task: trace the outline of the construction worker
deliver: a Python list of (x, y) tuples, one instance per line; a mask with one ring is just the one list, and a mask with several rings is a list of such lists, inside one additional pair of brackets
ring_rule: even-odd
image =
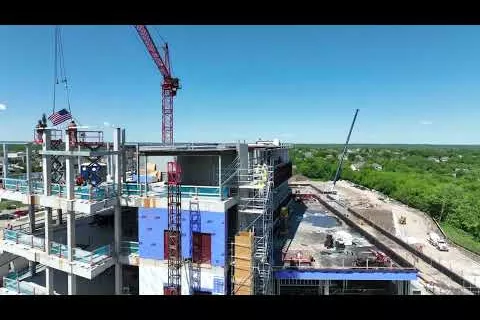
[(82, 176), (83, 175), (78, 175), (76, 179), (76, 185), (78, 186), (82, 186), (84, 184), (84, 180)]
[(36, 130), (37, 136), (36, 142), (41, 143), (43, 142), (43, 135), (45, 126), (41, 120), (39, 120), (36, 126)]
[(76, 146), (77, 142), (77, 126), (73, 119), (68, 126), (67, 130), (68, 132), (70, 145), (72, 146)]

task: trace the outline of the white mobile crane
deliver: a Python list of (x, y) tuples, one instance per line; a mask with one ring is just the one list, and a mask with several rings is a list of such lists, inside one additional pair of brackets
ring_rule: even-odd
[(348, 134), (347, 139), (342, 152), (336, 172), (331, 187), (327, 189), (326, 193), (332, 194), (336, 194), (335, 185), (338, 180), (340, 177), (341, 172), (343, 163), (345, 157), (349, 142), (352, 131), (359, 111), (359, 109), (356, 109), (354, 117)]

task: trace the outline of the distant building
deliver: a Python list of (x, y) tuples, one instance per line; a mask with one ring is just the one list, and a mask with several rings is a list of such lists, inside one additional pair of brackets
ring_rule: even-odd
[(372, 163), (372, 168), (375, 170), (379, 171), (383, 170), (383, 168), (380, 164), (376, 163), (374, 163), (373, 165)]
[(354, 171), (360, 171), (360, 170), (364, 165), (364, 163), (362, 162), (358, 162), (360, 163), (355, 163), (350, 165), (351, 170)]
[(445, 156), (443, 157), (441, 157), (440, 160), (442, 162), (447, 162), (449, 159), (449, 157)]

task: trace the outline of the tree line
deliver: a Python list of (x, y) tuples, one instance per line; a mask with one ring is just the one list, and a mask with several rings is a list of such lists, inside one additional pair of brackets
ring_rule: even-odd
[[(429, 149), (391, 151), (373, 150), (367, 151), (363, 149), (353, 154), (348, 154), (341, 173), (341, 178), (380, 192), (403, 203), (427, 213), (438, 221), (445, 222), (470, 234), (480, 241), (480, 169), (480, 151), (467, 149), (455, 150), (443, 149), (435, 150)], [(322, 180), (332, 180), (338, 164), (338, 152), (334, 153), (330, 150), (306, 148), (294, 148), (291, 153), (296, 172), (310, 178)], [(358, 171), (353, 171), (350, 167), (351, 163), (359, 162), (359, 157), (364, 162), (364, 166)], [(383, 168), (379, 171), (372, 168), (371, 163), (380, 163)]]

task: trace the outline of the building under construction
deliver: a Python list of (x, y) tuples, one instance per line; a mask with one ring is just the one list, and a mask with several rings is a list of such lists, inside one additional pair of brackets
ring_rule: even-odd
[[(73, 123), (65, 130), (46, 127), (46, 118), (39, 121), (32, 142), (19, 143), (25, 146), (21, 173), (17, 174), (8, 154), (10, 143), (3, 143), (3, 174), (0, 187), (0, 199), (19, 201), (28, 208), (24, 214), (17, 212), (4, 226), (0, 242), (0, 270), (3, 282), (1, 294), (129, 294), (182, 295), (206, 294), (225, 295), (264, 295), (298, 293), (330, 294), (330, 288), (340, 288), (337, 281), (344, 281), (341, 292), (345, 292), (347, 281), (383, 281), (386, 287), (393, 285), (397, 294), (407, 294), (409, 282), (416, 278), (416, 270), (393, 260), (369, 245), (360, 250), (354, 248), (357, 244), (346, 244), (344, 239), (313, 228), (299, 205), (294, 205), (288, 181), (293, 173), (287, 145), (277, 140), (248, 143), (201, 144), (173, 143), (173, 99), (180, 88), (179, 79), (172, 74), (167, 43), (162, 46), (163, 57), (157, 48), (146, 26), (136, 24), (135, 29), (162, 75), (162, 143), (126, 143), (125, 129), (115, 128), (112, 137), (105, 138), (103, 131), (84, 130)], [(48, 118), (55, 127), (72, 118), (67, 90), (67, 109), (55, 112)], [(60, 31), (55, 29), (55, 65), (58, 51), (63, 75), (63, 55)], [(361, 257), (362, 250), (367, 250), (375, 257)], [(35, 160), (40, 160), (41, 170), (33, 170)], [(65, 75), (60, 81), (68, 89)], [(353, 253), (345, 260), (345, 252)]]
[[(118, 128), (114, 130), (113, 140), (104, 140), (102, 131), (78, 131), (73, 141), (68, 130), (45, 128), (40, 139), (37, 135), (34, 143), (25, 142), (26, 161), (26, 174), (14, 175), (4, 171), (0, 193), (0, 199), (20, 201), (28, 206), (28, 215), (23, 219), (12, 219), (4, 228), (0, 248), (4, 256), (28, 260), (28, 267), (23, 270), (9, 268), (3, 279), (2, 293), (39, 294), (126, 294), (274, 294), (273, 231), (280, 220), (279, 209), (289, 201), (291, 193), (288, 184), (292, 169), (287, 146), (277, 141), (258, 141), (252, 144), (243, 143), (227, 144), (126, 144), (125, 131)], [(32, 173), (32, 149), (39, 149), (43, 171), (41, 175)], [(8, 167), (8, 157), (3, 157), (4, 167)], [(4, 142), (3, 148), (6, 155), (9, 145)]]

